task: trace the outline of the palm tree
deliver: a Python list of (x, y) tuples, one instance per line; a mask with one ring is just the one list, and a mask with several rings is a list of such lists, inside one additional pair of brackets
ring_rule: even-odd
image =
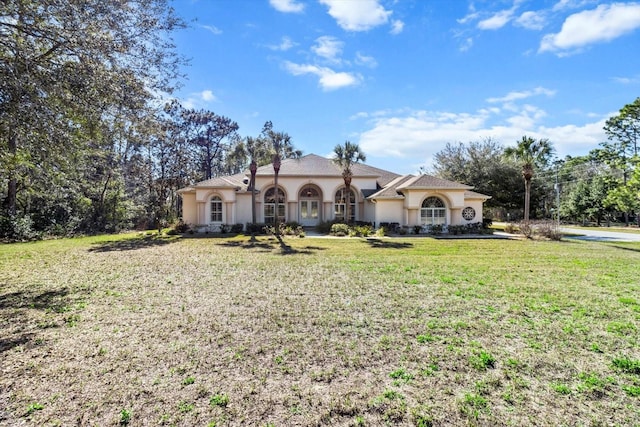
[(274, 179), (275, 205), (275, 222), (274, 226), (276, 234), (279, 235), (279, 196), (278, 179), (282, 158), (301, 158), (302, 152), (294, 148), (289, 135), (284, 132), (278, 132), (273, 130), (271, 122), (270, 121), (264, 124), (263, 133), (268, 142), (268, 149), (271, 154), (275, 177)]
[(365, 162), (366, 158), (365, 154), (361, 151), (359, 146), (349, 141), (345, 141), (344, 145), (337, 144), (334, 149), (334, 153), (333, 162), (342, 169), (342, 175), (345, 184), (347, 197), (346, 203), (345, 222), (348, 223), (350, 219), (351, 192), (350, 188), (353, 174), (352, 170), (352, 166), (360, 161)]
[(544, 164), (549, 160), (553, 153), (553, 148), (548, 139), (544, 139), (536, 140), (530, 137), (524, 136), (517, 143), (516, 147), (507, 147), (504, 153), (507, 157), (511, 157), (522, 166), (522, 173), (525, 183), (525, 193), (524, 222), (529, 221), (531, 183), (535, 170), (536, 166)]
[(242, 149), (245, 155), (250, 159), (250, 163), (249, 167), (251, 175), (249, 186), (252, 193), (252, 224), (256, 224), (255, 182), (256, 173), (258, 165), (257, 160), (261, 157), (261, 153), (264, 149), (264, 148), (259, 139), (251, 137), (246, 137), (246, 138), (242, 145)]

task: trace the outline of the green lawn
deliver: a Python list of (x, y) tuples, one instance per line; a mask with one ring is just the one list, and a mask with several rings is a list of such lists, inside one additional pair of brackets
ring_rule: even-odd
[(640, 244), (506, 240), (364, 239), (291, 238), (283, 243), (264, 237), (252, 245), (247, 238), (156, 238), (137, 234), (61, 240), (0, 246), (0, 425), (175, 425), (179, 426), (400, 425), (640, 425)]

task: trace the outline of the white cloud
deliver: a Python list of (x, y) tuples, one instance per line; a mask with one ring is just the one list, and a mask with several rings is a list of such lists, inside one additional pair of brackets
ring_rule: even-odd
[(390, 32), (390, 33), (394, 35), (400, 34), (403, 30), (405, 25), (403, 21), (397, 20), (393, 20), (391, 26), (392, 24), (392, 28)]
[(546, 22), (546, 18), (543, 12), (528, 11), (523, 13), (514, 21), (516, 25), (520, 26), (527, 29), (534, 30), (540, 30), (545, 27)]
[(499, 29), (505, 26), (513, 17), (514, 12), (511, 8), (511, 10), (505, 10), (497, 12), (490, 17), (486, 19), (479, 21), (477, 27), (482, 30), (494, 30)]
[(463, 52), (468, 51), (473, 45), (474, 40), (473, 39), (472, 37), (467, 37), (462, 41), (460, 45), (459, 50)]
[(362, 66), (366, 66), (370, 68), (375, 68), (378, 64), (375, 58), (370, 56), (367, 56), (357, 51), (356, 56), (355, 63)]
[(318, 0), (329, 8), (328, 12), (337, 22), (340, 27), (348, 31), (366, 31), (370, 29), (387, 23), (392, 12), (384, 9), (384, 7), (379, 4), (378, 0), (359, 0), (355, 1), (335, 0)]
[(208, 102), (217, 100), (215, 96), (211, 90), (203, 90), (200, 95), (202, 99), (203, 100)]
[(286, 51), (292, 48), (298, 44), (294, 42), (290, 39), (291, 38), (284, 36), (286, 37), (282, 37), (280, 44), (274, 45), (268, 45), (267, 47), (272, 50), (282, 51)]
[(640, 28), (640, 3), (614, 3), (606, 5), (599, 5), (596, 9), (584, 11), (571, 15), (565, 20), (559, 33), (544, 35), (540, 45), (539, 52), (549, 51), (564, 55), (574, 52), (590, 44), (609, 41)]
[(316, 44), (310, 48), (316, 55), (321, 57), (331, 62), (336, 63), (340, 63), (341, 61), (340, 57), (344, 43), (336, 38), (329, 36), (322, 36), (316, 39)]
[(629, 77), (614, 77), (613, 80), (618, 83), (623, 84), (633, 84), (640, 83), (640, 74), (635, 76)]
[[(581, 125), (575, 124), (550, 126), (544, 123), (548, 116), (547, 112), (541, 108), (530, 104), (518, 105), (512, 104), (510, 109), (501, 109), (491, 106), (470, 113), (460, 112), (414, 110), (410, 111), (386, 111), (384, 115), (378, 117), (372, 113), (361, 112), (352, 116), (352, 120), (361, 119), (368, 120), (369, 128), (360, 134), (358, 143), (367, 154), (373, 157), (392, 157), (415, 160), (424, 159), (428, 165), (436, 153), (444, 148), (447, 143), (476, 141), (490, 136), (505, 145), (512, 145), (525, 134), (537, 139), (547, 138), (552, 142), (559, 156), (574, 155), (585, 155), (606, 138), (603, 127), (608, 116), (602, 115), (597, 116), (581, 114), (587, 122)], [(512, 92), (511, 96), (493, 99), (497, 100), (522, 99), (527, 97)], [(545, 91), (538, 89), (529, 92)]]
[(471, 21), (478, 19), (480, 15), (479, 12), (477, 12), (473, 3), (470, 3), (469, 8), (469, 13), (464, 17), (456, 20), (460, 24), (465, 24)]
[(564, 10), (581, 8), (587, 5), (597, 3), (599, 0), (559, 0), (552, 8), (553, 11), (560, 11)]
[(353, 86), (359, 84), (361, 80), (360, 76), (355, 74), (343, 72), (336, 72), (329, 68), (306, 64), (297, 64), (287, 61), (284, 64), (286, 70), (290, 73), (295, 76), (310, 74), (317, 76), (319, 79), (319, 84), (323, 90), (327, 91), (339, 89), (344, 87)]
[(304, 10), (305, 4), (299, 3), (294, 0), (268, 0), (272, 7), (281, 12), (288, 13), (300, 13)]
[(201, 25), (201, 27), (207, 30), (216, 35), (218, 35), (222, 34), (222, 30), (214, 26), (210, 25)]
[(532, 90), (522, 91), (513, 91), (502, 97), (496, 97), (488, 98), (486, 101), (490, 103), (510, 103), (514, 101), (528, 98), (533, 96), (542, 95), (551, 96), (555, 95), (556, 91), (548, 89), (541, 87), (537, 87)]
[(213, 102), (217, 102), (218, 98), (214, 94), (212, 90), (207, 89), (200, 92), (196, 92), (192, 93), (185, 99), (180, 100), (181, 105), (185, 108), (190, 109), (202, 108), (208, 103)]

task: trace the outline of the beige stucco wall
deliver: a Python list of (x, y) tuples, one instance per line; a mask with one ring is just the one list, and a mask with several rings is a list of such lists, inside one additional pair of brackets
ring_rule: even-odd
[(188, 224), (197, 224), (197, 218), (196, 197), (195, 193), (182, 193), (182, 217), (184, 222)]
[[(376, 184), (375, 179), (353, 179), (352, 186), (357, 198), (357, 220), (373, 222), (378, 226), (382, 222), (396, 222), (403, 226), (410, 226), (420, 224), (420, 209), (424, 199), (433, 196), (441, 198), (447, 207), (446, 224), (454, 225), (481, 222), (483, 217), (483, 199), (464, 199), (464, 190), (438, 191), (415, 190), (404, 191), (405, 199), (379, 199), (376, 203), (363, 199), (361, 190), (375, 188)], [(183, 220), (187, 223), (195, 225), (209, 224), (211, 215), (210, 198), (216, 194), (223, 200), (223, 223), (230, 224), (240, 223), (245, 224), (252, 221), (251, 202), (251, 194), (247, 192), (236, 192), (236, 188), (214, 189), (198, 188), (194, 193), (182, 193), (183, 203)], [(285, 191), (287, 221), (298, 221), (299, 205), (298, 195), (303, 188), (310, 184), (318, 188), (321, 194), (321, 221), (334, 220), (334, 199), (336, 191), (345, 185), (341, 178), (321, 178), (311, 179), (300, 177), (286, 177), (279, 177), (278, 184)], [(274, 185), (274, 177), (256, 177), (256, 187), (260, 190), (256, 195), (256, 222), (264, 222), (263, 198), (266, 190)], [(468, 206), (473, 207), (477, 216), (471, 221), (464, 220), (461, 215), (462, 209)]]
[(466, 224), (482, 222), (483, 220), (483, 201), (480, 199), (467, 199), (464, 207), (471, 207), (475, 210), (476, 214), (475, 218), (469, 221), (462, 218), (461, 213), (461, 209), (460, 212), (461, 224)]
[(406, 225), (403, 201), (402, 199), (389, 199), (391, 200), (380, 199), (374, 204), (375, 208), (375, 213), (374, 220), (377, 227), (382, 222), (396, 222), (401, 225)]
[[(308, 185), (316, 186), (320, 192), (321, 198), (321, 220), (325, 221), (334, 219), (334, 200), (335, 194), (340, 188), (344, 186), (344, 182), (342, 178), (320, 178), (310, 179), (303, 177), (281, 176), (278, 179), (278, 185), (285, 192), (286, 204), (286, 213), (287, 221), (298, 221), (299, 207), (298, 201), (300, 192)], [(354, 178), (351, 185), (352, 189), (356, 193), (357, 215), (355, 219), (365, 221), (374, 221), (374, 211), (369, 202), (366, 202), (362, 196), (361, 189), (368, 189), (377, 187), (375, 179), (358, 179)], [(275, 184), (273, 177), (256, 177), (256, 188), (261, 190), (256, 200), (262, 203), (265, 191), (270, 188)], [(263, 221), (263, 210), (261, 204), (257, 204), (257, 215), (259, 223)]]
[[(378, 200), (375, 204), (375, 221), (377, 226), (381, 222), (397, 222), (402, 226), (411, 226), (420, 224), (420, 209), (425, 198), (433, 196), (437, 197), (444, 201), (447, 208), (446, 219), (445, 217), (446, 224), (455, 225), (473, 223), (482, 221), (482, 211), (483, 201), (480, 199), (464, 199), (464, 191), (459, 190), (434, 192), (434, 191), (414, 190), (405, 192), (405, 199)], [(476, 216), (473, 220), (469, 221), (464, 220), (461, 215), (462, 209), (468, 206), (473, 207), (476, 211)]]
[[(236, 194), (235, 220), (234, 223), (246, 224), (252, 222), (251, 199), (251, 192), (241, 193)], [(260, 213), (256, 207), (256, 212), (257, 222)], [(260, 195), (256, 193), (256, 202), (259, 199)]]

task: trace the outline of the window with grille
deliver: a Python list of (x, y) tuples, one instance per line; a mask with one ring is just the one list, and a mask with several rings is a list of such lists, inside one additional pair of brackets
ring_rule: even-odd
[[(276, 203), (276, 194), (275, 187), (272, 187), (265, 192), (264, 201), (264, 219), (265, 223), (270, 224), (275, 223)], [(278, 189), (278, 198), (277, 202), (278, 206), (278, 218), (280, 223), (286, 222), (285, 213), (285, 197), (284, 193), (282, 189)]]
[(223, 205), (222, 200), (219, 196), (215, 196), (211, 198), (211, 222), (218, 222), (223, 223)]
[(346, 211), (346, 207), (348, 202), (350, 203), (349, 222), (354, 222), (356, 217), (356, 211), (355, 194), (353, 190), (351, 190), (348, 198), (347, 193), (346, 187), (343, 187), (337, 191), (335, 196), (334, 211), (334, 219), (341, 221), (345, 221)]
[(446, 207), (443, 201), (436, 197), (429, 197), (423, 201), (421, 208), (421, 223), (424, 225), (446, 225)]

